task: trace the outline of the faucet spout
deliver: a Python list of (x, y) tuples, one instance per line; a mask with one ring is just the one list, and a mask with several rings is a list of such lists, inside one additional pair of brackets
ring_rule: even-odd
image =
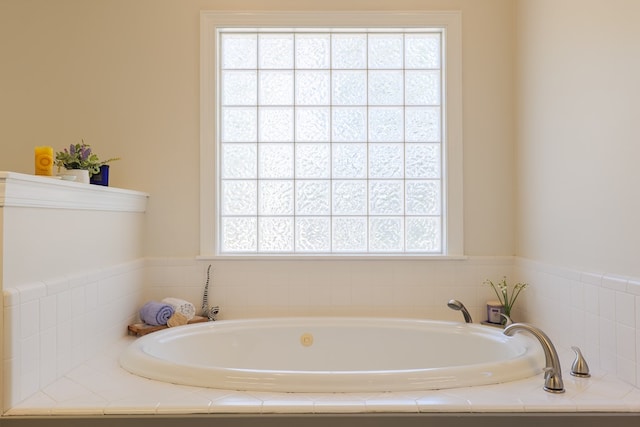
[(561, 393), (565, 392), (562, 377), (561, 366), (557, 352), (553, 344), (547, 335), (541, 329), (525, 323), (514, 323), (504, 328), (504, 334), (510, 336), (519, 331), (526, 331), (533, 335), (541, 343), (545, 356), (545, 379), (544, 390), (553, 393)]

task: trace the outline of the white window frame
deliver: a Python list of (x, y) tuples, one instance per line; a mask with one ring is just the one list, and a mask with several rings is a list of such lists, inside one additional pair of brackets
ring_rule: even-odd
[(218, 233), (216, 185), (218, 180), (216, 168), (217, 164), (216, 118), (218, 101), (216, 89), (217, 57), (217, 34), (219, 28), (309, 27), (318, 28), (357, 27), (371, 28), (382, 27), (413, 28), (435, 27), (443, 28), (445, 65), (443, 76), (444, 115), (446, 119), (443, 129), (443, 178), (444, 202), (442, 218), (444, 232), (442, 238), (443, 254), (427, 255), (398, 254), (394, 255), (358, 255), (341, 254), (313, 255), (321, 259), (432, 258), (460, 257), (464, 255), (463, 238), (463, 174), (462, 133), (462, 71), (461, 12), (425, 12), (421, 11), (389, 12), (226, 12), (202, 11), (200, 17), (200, 230), (200, 259), (231, 258), (249, 259), (253, 258), (277, 257), (290, 259), (300, 257), (308, 260), (309, 256), (295, 254), (291, 255), (258, 254), (240, 255), (221, 255), (218, 250)]

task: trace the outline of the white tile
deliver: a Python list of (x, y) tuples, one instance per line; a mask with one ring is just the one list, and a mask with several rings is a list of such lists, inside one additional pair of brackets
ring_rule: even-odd
[(47, 291), (44, 283), (40, 282), (35, 282), (31, 283), (25, 284), (19, 286), (20, 297), (21, 303), (37, 300), (45, 296)]
[(569, 311), (571, 315), (571, 331), (572, 335), (571, 340), (573, 345), (577, 345), (579, 346), (585, 344), (585, 336), (588, 334), (592, 334), (590, 330), (586, 328), (586, 314), (583, 310), (571, 309)]
[(88, 313), (95, 309), (98, 305), (98, 286), (96, 282), (92, 282), (85, 286), (85, 308)]
[(616, 324), (616, 349), (618, 357), (620, 357), (635, 362), (636, 358), (636, 332), (635, 328), (626, 326), (621, 324)]
[(11, 306), (7, 307), (4, 307), (3, 317), (4, 321), (4, 329), (2, 338), (4, 343), (4, 359), (19, 358), (20, 356), (20, 343), (21, 339), (20, 326), (20, 306)]
[(640, 388), (640, 329), (636, 329), (636, 383), (636, 387)]
[(85, 297), (85, 290), (83, 286), (71, 288), (71, 318), (75, 319), (81, 316), (85, 313), (85, 306), (86, 302)]
[(603, 275), (598, 273), (582, 272), (580, 276), (580, 281), (586, 284), (597, 286), (601, 286), (602, 280)]
[(618, 291), (622, 291), (622, 292), (626, 291), (628, 280), (628, 278), (619, 276), (611, 275), (605, 275), (602, 279), (602, 285), (603, 287)]
[(632, 295), (625, 292), (616, 292), (615, 296), (616, 300), (615, 302), (616, 308), (616, 320), (617, 322), (630, 327), (635, 328), (636, 324), (636, 310), (635, 297)]
[(57, 334), (55, 328), (50, 328), (40, 333), (40, 352), (39, 356), (40, 372), (40, 386), (41, 388), (50, 384), (57, 378), (57, 363), (56, 359), (57, 349)]
[(524, 407), (522, 401), (517, 393), (501, 391), (506, 387), (515, 387), (509, 384), (503, 384), (499, 385), (475, 387), (456, 389), (450, 389), (442, 391), (447, 395), (461, 397), (467, 400), (470, 406), (472, 412), (521, 412)]
[(630, 279), (627, 284), (627, 292), (637, 296), (640, 296), (640, 279)]
[(4, 388), (2, 391), (2, 398), (5, 407), (9, 408), (21, 401), (21, 390), (20, 377), (21, 363), (20, 359), (12, 359), (8, 360), (5, 360), (3, 366), (3, 372)]
[(585, 284), (583, 288), (584, 295), (585, 307), (586, 312), (591, 314), (598, 315), (599, 313), (599, 296), (598, 287), (589, 284)]
[(82, 415), (103, 415), (105, 406), (108, 402), (99, 396), (89, 391), (81, 396), (68, 400), (58, 401), (51, 411), (51, 415), (79, 416)]
[(50, 415), (53, 407), (55, 407), (56, 402), (48, 396), (40, 391), (39, 391), (11, 408), (5, 415), (12, 416), (27, 416)]
[(599, 354), (600, 358), (600, 364), (602, 368), (610, 372), (616, 372), (616, 350), (617, 346), (616, 333), (616, 326), (614, 321), (601, 318), (599, 324), (599, 342), (600, 350)]
[(199, 388), (195, 388), (194, 393), (199, 395), (204, 398), (208, 399), (209, 401), (213, 402), (224, 397), (237, 393), (236, 391), (231, 390), (208, 388), (201, 388), (197, 387)]
[(586, 391), (578, 396), (581, 399), (592, 399), (597, 398), (603, 401), (614, 402), (619, 401), (634, 390), (634, 386), (615, 377), (615, 375), (605, 375), (590, 381)]
[[(109, 390), (113, 388), (118, 384), (121, 388), (129, 386), (124, 380), (115, 375), (111, 375), (101, 372), (90, 366), (84, 364), (75, 368), (67, 374), (67, 378), (74, 381), (74, 382), (91, 390), (104, 398), (109, 397), (102, 394), (102, 390)], [(119, 397), (122, 397), (122, 390), (119, 393)], [(118, 397), (117, 394), (114, 399)]]
[[(640, 388), (635, 388), (628, 393), (623, 399), (623, 403), (627, 404), (630, 411), (636, 412), (640, 412)], [(638, 372), (640, 373), (640, 369)]]
[(585, 294), (584, 290), (585, 286), (584, 284), (578, 281), (570, 281), (571, 294), (571, 298), (569, 302), (572, 307), (578, 310), (585, 311)]
[(37, 334), (39, 332), (40, 324), (40, 305), (38, 300), (33, 300), (21, 303), (19, 316), (20, 322), (20, 333), (22, 339), (27, 338)]
[(246, 393), (236, 392), (212, 401), (210, 407), (210, 413), (258, 413), (262, 412), (262, 400), (256, 398)]
[(64, 375), (72, 368), (71, 361), (71, 321), (61, 323), (60, 322), (56, 328), (57, 344), (57, 352), (56, 356), (57, 366), (57, 376), (60, 377)]
[(431, 392), (425, 392), (423, 395), (416, 399), (416, 404), (418, 408), (419, 412), (471, 412), (471, 405), (468, 400), (462, 397), (448, 395), (443, 391), (433, 391)]
[(143, 395), (133, 398), (129, 397), (125, 399), (111, 401), (106, 404), (103, 410), (105, 415), (155, 415), (158, 404), (157, 400), (153, 397), (148, 397)]
[(71, 320), (71, 290), (67, 290), (57, 294), (57, 320), (58, 324), (60, 324)]
[(603, 319), (612, 320), (616, 320), (615, 308), (615, 291), (605, 288), (600, 288), (598, 297), (599, 299), (599, 314)]
[(69, 289), (69, 282), (68, 278), (64, 277), (65, 278), (59, 278), (45, 281), (45, 285), (47, 290), (47, 295), (54, 295)]
[(317, 400), (314, 404), (314, 412), (319, 413), (355, 413), (366, 412), (366, 401), (355, 398), (350, 398), (354, 400), (346, 400), (348, 399), (332, 400)]
[(636, 386), (636, 367), (635, 360), (631, 360), (623, 358), (618, 355), (617, 364), (617, 377), (632, 385)]
[(39, 370), (33, 370), (23, 374), (20, 379), (20, 400), (27, 398), (37, 392), (40, 388), (40, 383)]
[(539, 389), (522, 395), (521, 398), (523, 405), (524, 411), (529, 412), (560, 412), (564, 413), (569, 412), (575, 412), (577, 403), (563, 394), (558, 394), (547, 392), (541, 386)]
[(73, 399), (79, 399), (88, 394), (92, 393), (89, 389), (67, 378), (62, 377), (53, 383), (43, 388), (42, 391), (48, 396), (57, 402), (69, 401)]
[(86, 316), (80, 316), (70, 322), (71, 326), (71, 347), (74, 348), (81, 346), (85, 341), (86, 337), (89, 332), (86, 327), (87, 323)]
[(209, 412), (211, 401), (195, 393), (178, 393), (174, 394), (169, 394), (158, 399), (158, 404), (156, 408), (156, 414), (205, 414)]
[(401, 397), (383, 396), (376, 397), (368, 398), (365, 401), (366, 412), (381, 412), (385, 413), (394, 412), (399, 412), (414, 413), (419, 411), (419, 407), (416, 400)]
[(39, 329), (42, 330), (53, 327), (57, 324), (57, 299), (56, 295), (50, 295), (40, 299), (40, 308), (40, 322)]
[[(640, 296), (636, 296), (635, 299), (635, 305), (636, 321), (635, 326), (638, 331), (640, 331)], [(640, 353), (638, 353), (639, 359), (640, 357)]]
[[(585, 354), (589, 354), (591, 359), (595, 362), (597, 361), (593, 358), (598, 358), (600, 343), (600, 339), (599, 328), (600, 320), (597, 316), (590, 314), (586, 314), (585, 319), (585, 331), (587, 331), (584, 336), (585, 344), (585, 348), (582, 349)], [(594, 366), (598, 365), (594, 362)]]
[(18, 289), (14, 288), (3, 288), (3, 303), (4, 307), (16, 306), (20, 304), (20, 293)]
[(601, 347), (599, 353), (599, 367), (605, 371), (614, 375), (617, 371), (617, 355), (614, 349)]
[(97, 400), (90, 400), (85, 402), (79, 401), (65, 402), (57, 404), (54, 408), (51, 409), (51, 415), (56, 416), (87, 416), (96, 415), (94, 416), (104, 415), (104, 410), (105, 402), (95, 399)]
[(295, 394), (292, 393), (283, 398), (275, 398), (264, 401), (262, 405), (262, 413), (297, 413), (295, 414), (313, 413), (315, 409), (313, 400), (305, 399), (298, 399)]

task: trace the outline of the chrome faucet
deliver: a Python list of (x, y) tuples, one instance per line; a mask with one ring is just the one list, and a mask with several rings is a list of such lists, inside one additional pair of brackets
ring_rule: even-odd
[(459, 301), (454, 299), (450, 299), (448, 303), (448, 307), (454, 310), (458, 311), (462, 311), (463, 316), (466, 323), (473, 323), (472, 319), (470, 314), (462, 302)]
[(513, 334), (519, 331), (527, 331), (537, 338), (542, 346), (545, 356), (545, 377), (544, 390), (553, 393), (561, 393), (565, 392), (562, 378), (561, 367), (557, 352), (553, 344), (547, 335), (541, 330), (531, 325), (524, 323), (513, 323), (505, 328), (503, 333), (508, 336), (513, 336)]
[(514, 323), (512, 319), (507, 315), (503, 313), (500, 313), (500, 315), (504, 320), (504, 325), (505, 327), (510, 325)]

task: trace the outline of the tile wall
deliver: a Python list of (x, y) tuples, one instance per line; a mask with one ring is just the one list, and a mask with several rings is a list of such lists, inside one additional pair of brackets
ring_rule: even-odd
[(568, 349), (572, 346), (577, 346), (581, 349), (589, 364), (600, 368), (637, 387), (640, 386), (640, 278), (624, 277), (606, 273), (591, 272), (553, 266), (523, 259), (515, 259), (515, 266), (518, 279), (530, 283), (526, 296), (522, 301), (523, 314), (528, 321), (542, 328), (556, 344)]
[(487, 278), (496, 279), (513, 273), (513, 257), (472, 257), (458, 260), (414, 260), (402, 261), (390, 260), (374, 261), (368, 260), (347, 261), (315, 260), (275, 261), (238, 260), (206, 262), (189, 259), (147, 259), (149, 297), (156, 300), (171, 296), (187, 299), (200, 308), (207, 268), (211, 264), (209, 304), (220, 306), (220, 319), (272, 316), (358, 316), (413, 317), (460, 321), (462, 314), (447, 308), (448, 299), (457, 298), (465, 304), (475, 319), (481, 319), (485, 316), (487, 299), (495, 299), (490, 289), (480, 284)]
[(4, 289), (4, 385), (3, 396), (5, 408), (9, 408), (56, 380), (121, 338), (126, 332), (126, 326), (135, 319), (139, 302), (143, 297), (144, 271), (144, 259), (94, 271), (81, 272), (72, 276), (57, 278), (41, 282), (23, 284), (16, 288)]
[(161, 258), (141, 259), (112, 267), (4, 290), (5, 408), (11, 407), (43, 388), (126, 335), (126, 326), (137, 320), (137, 311), (144, 302), (169, 296), (183, 298), (200, 307), (208, 265), (212, 265), (209, 298), (210, 305), (220, 305), (220, 319), (268, 316), (399, 316), (461, 321), (461, 314), (446, 308), (446, 302), (453, 297), (465, 302), (476, 322), (485, 319), (485, 301), (496, 298), (482, 282), (487, 278), (498, 279), (504, 276), (531, 283), (518, 304), (514, 320), (531, 322), (542, 328), (558, 347), (566, 350), (572, 345), (579, 345), (591, 365), (617, 374), (619, 378), (637, 387), (640, 382), (640, 280), (631, 278), (559, 268), (522, 259), (472, 257), (462, 260), (396, 261), (333, 261), (311, 260), (287, 261), (200, 261), (184, 258)]

